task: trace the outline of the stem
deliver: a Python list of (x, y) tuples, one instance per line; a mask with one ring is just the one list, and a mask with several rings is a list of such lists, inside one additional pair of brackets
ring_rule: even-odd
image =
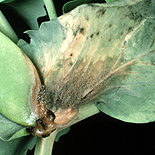
[(100, 112), (96, 105), (94, 103), (90, 104), (92, 103), (87, 103), (89, 104), (84, 105), (79, 108), (79, 112), (77, 116), (72, 120), (74, 121), (72, 121), (70, 126), (87, 118), (96, 114)]
[(65, 128), (66, 128), (74, 124), (91, 116), (100, 112), (96, 106), (95, 104), (89, 104), (91, 103), (84, 105), (79, 108), (79, 112), (77, 116), (69, 123), (66, 126), (59, 128), (52, 133), (51, 134), (49, 137), (45, 138), (38, 138), (37, 141), (35, 149), (35, 154), (33, 155), (52, 155), (53, 146), (55, 138), (57, 133)]
[(54, 142), (57, 132), (57, 130), (53, 131), (55, 132), (52, 132), (50, 136), (46, 138), (37, 138), (37, 143), (36, 144), (35, 151), (34, 155), (51, 155), (52, 153), (53, 146)]
[(16, 34), (7, 20), (1, 11), (0, 12), (0, 31), (8, 37), (15, 43), (17, 43), (18, 42), (18, 38)]
[(48, 15), (50, 19), (51, 20), (57, 17), (57, 15), (56, 10), (54, 5), (53, 0), (44, 0), (45, 5), (48, 13)]

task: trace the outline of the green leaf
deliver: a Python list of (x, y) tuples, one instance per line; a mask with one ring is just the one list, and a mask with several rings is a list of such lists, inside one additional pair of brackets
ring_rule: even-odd
[(36, 142), (36, 138), (32, 136), (27, 136), (25, 137), (24, 137), (16, 139), (10, 141), (6, 141), (0, 140), (0, 154), (3, 155), (16, 155), (14, 154), (21, 155), (26, 155), (28, 150), (32, 150)]
[[(34, 125), (35, 121), (38, 116), (38, 114), (36, 110), (37, 104), (36, 97), (39, 90), (41, 86), (41, 83), (37, 72), (35, 68), (32, 63), (21, 50), (21, 49), (2, 33), (0, 33), (1, 42), (0, 45), (0, 79), (1, 83), (0, 88), (0, 113), (7, 117), (9, 119), (19, 124), (26, 126)], [(4, 120), (0, 120), (4, 122), (6, 121)], [(5, 122), (8, 123), (8, 121)]]
[(116, 1), (120, 1), (118, 0), (104, 0), (108, 3), (111, 3)]
[(0, 114), (0, 124), (4, 124), (0, 126), (0, 139), (7, 141), (13, 139), (24, 136), (28, 135), (29, 134), (25, 131), (25, 127), (20, 125), (16, 123), (11, 121), (11, 120), (8, 119), (4, 116)]
[(83, 4), (92, 3), (104, 3), (104, 0), (72, 0), (74, 1), (70, 1), (66, 3), (63, 7), (63, 13), (66, 13), (72, 10), (78, 6)]
[[(18, 0), (8, 4), (4, 6), (7, 7), (4, 9), (8, 10), (6, 9), (10, 10), (8, 11), (3, 15), (7, 15), (6, 16), (14, 28), (17, 32), (17, 34), (19, 30), (17, 29), (22, 29), (21, 26), (25, 29), (25, 27), (29, 27), (29, 29), (38, 29), (39, 27), (38, 21), (37, 21), (39, 17), (43, 17), (43, 16), (47, 15), (44, 7), (44, 3), (43, 0)], [(16, 20), (15, 18), (19, 19), (18, 20), (16, 24), (15, 22)]]
[(44, 0), (44, 1), (46, 8), (46, 9), (48, 13), (49, 19), (51, 20), (57, 17), (56, 9), (54, 4), (53, 0)]
[(31, 43), (28, 44), (20, 39), (19, 44), (18, 44), (31, 59), (39, 71), (46, 86), (47, 97), (46, 101), (48, 105), (54, 112), (58, 109), (75, 108), (79, 108), (81, 105), (92, 102), (101, 103), (97, 106), (103, 111), (113, 117), (126, 121), (137, 123), (143, 123), (150, 122), (155, 120), (154, 103), (155, 99), (154, 90), (155, 86), (154, 85), (155, 69), (154, 62), (155, 53), (154, 36), (155, 36), (154, 25), (155, 13), (153, 1), (144, 0), (140, 2), (140, 0), (126, 0), (113, 3), (105, 4), (86, 4), (78, 7), (69, 13), (62, 16), (50, 22), (44, 23), (38, 31), (31, 31), (27, 32), (31, 38)]
[(16, 43), (17, 43), (19, 39), (18, 38), (16, 34), (9, 23), (6, 19), (2, 12), (0, 10), (0, 31), (8, 37), (13, 41)]
[(119, 66), (127, 70), (123, 73), (118, 73), (123, 75), (115, 75), (111, 81), (110, 87), (106, 90), (104, 92), (100, 97), (100, 102), (97, 107), (102, 111), (111, 116), (124, 121), (138, 123), (143, 123), (155, 121), (155, 85), (154, 81), (155, 75), (155, 45), (154, 41), (155, 33), (155, 19), (150, 19), (146, 20), (144, 19), (141, 24), (136, 27), (125, 37), (123, 49), (124, 49), (123, 54), (122, 60), (122, 65)]

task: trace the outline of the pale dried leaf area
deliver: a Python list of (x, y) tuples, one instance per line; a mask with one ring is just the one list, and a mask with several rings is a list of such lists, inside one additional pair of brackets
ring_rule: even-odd
[[(155, 41), (154, 12), (150, 8), (151, 1), (145, 1), (132, 5), (128, 5), (119, 7), (118, 5), (114, 6), (106, 4), (96, 4), (82, 5), (70, 12), (48, 23), (42, 25), (39, 31), (29, 32), (31, 39), (31, 44), (27, 47), (33, 47), (31, 53), (24, 50), (27, 45), (22, 47), (23, 49), (34, 63), (42, 77), (46, 88), (46, 100), (49, 107), (55, 111), (58, 109), (77, 108), (82, 105), (91, 102), (101, 102), (108, 103), (109, 108), (112, 103), (122, 103), (131, 109), (135, 106), (136, 108), (143, 107), (139, 110), (145, 111), (147, 109), (148, 113), (150, 109), (154, 108), (154, 84), (149, 87), (153, 82), (155, 75), (154, 57), (155, 53)], [(110, 91), (112, 91), (119, 95), (112, 101), (107, 97)], [(144, 104), (147, 104), (145, 93), (149, 94), (149, 108), (144, 108)], [(126, 99), (127, 101), (124, 100), (122, 92), (130, 95)], [(138, 99), (133, 106), (132, 103)], [(143, 89), (146, 91), (139, 91)], [(125, 112), (124, 115), (128, 115)]]
[[(139, 50), (139, 53), (132, 51), (133, 57), (129, 57), (126, 51), (129, 52), (128, 48), (134, 48), (134, 46), (137, 46), (136, 43), (130, 47), (125, 45), (131, 40), (133, 36), (132, 32), (137, 34), (144, 26), (148, 19), (140, 19), (139, 22), (135, 21), (128, 16), (130, 11), (129, 7), (124, 13), (124, 9), (118, 8), (114, 8), (108, 9), (94, 5), (90, 6), (85, 5), (77, 9), (66, 15), (59, 18), (60, 23), (65, 30), (65, 37), (63, 41), (57, 54), (59, 53), (59, 60), (51, 69), (48, 73), (47, 77), (45, 79), (50, 86), (53, 93), (54, 90), (54, 104), (58, 105), (60, 104), (65, 107), (70, 107), (75, 106), (75, 107), (92, 100), (93, 99), (102, 92), (102, 93), (110, 87), (111, 89), (110, 82), (117, 76), (119, 83), (117, 87), (121, 85), (123, 80), (127, 78), (131, 74), (139, 74), (132, 71), (132, 66), (138, 60), (142, 57), (153, 52), (149, 50), (149, 49), (145, 51)], [(57, 67), (61, 62), (61, 68)], [(56, 74), (56, 78), (51, 77)], [(58, 68), (57, 70), (52, 68)], [(109, 17), (110, 12), (111, 16)]]

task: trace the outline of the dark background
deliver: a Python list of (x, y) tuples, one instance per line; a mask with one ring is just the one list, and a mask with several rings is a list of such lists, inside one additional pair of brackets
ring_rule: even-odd
[[(127, 154), (134, 155), (155, 155), (155, 123), (139, 124), (128, 123), (120, 121), (109, 116), (103, 113), (98, 113), (100, 114), (95, 115), (72, 126), (71, 127), (71, 131), (61, 137), (58, 142), (54, 142), (53, 154), (51, 155), (112, 155), (129, 155)], [(33, 151), (29, 152), (28, 151), (28, 155), (33, 155)]]
[[(58, 143), (55, 142), (53, 151), (53, 155), (101, 155), (120, 154), (124, 155), (128, 154), (133, 155), (155, 155), (155, 123), (142, 124), (138, 124), (126, 123), (110, 117), (102, 113), (100, 113), (76, 124), (72, 126), (70, 132), (60, 138)], [(58, 16), (62, 15), (62, 6), (69, 0), (54, 0)], [(28, 152), (28, 155), (32, 155), (34, 150)]]
[(93, 155), (104, 154), (102, 155), (116, 154), (120, 155), (120, 154), (124, 155), (128, 154), (133, 155), (155, 155), (155, 123), (142, 124), (138, 124), (126, 123), (110, 117), (105, 114), (101, 113), (98, 114), (93, 116), (72, 126), (70, 132), (60, 138), (59, 142), (54, 144), (54, 149), (53, 151), (54, 155)]
[(72, 0), (53, 0), (53, 1), (55, 5), (56, 11), (58, 16), (62, 15), (62, 8), (64, 4)]

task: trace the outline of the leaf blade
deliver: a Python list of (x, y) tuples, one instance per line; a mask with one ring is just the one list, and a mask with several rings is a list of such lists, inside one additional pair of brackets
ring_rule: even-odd
[(28, 149), (32, 150), (36, 142), (36, 138), (31, 136), (26, 136), (28, 137), (24, 137), (16, 139), (9, 141), (4, 141), (0, 140), (0, 154), (7, 155), (7, 154), (12, 155), (16, 154), (21, 155), (26, 155), (28, 150), (30, 150)]
[[(71, 12), (48, 23), (43, 24), (41, 29), (36, 34), (36, 31), (28, 32), (32, 40), (30, 45), (23, 44), (23, 50), (28, 54), (39, 69), (47, 88), (47, 98), (49, 106), (52, 110), (59, 108), (75, 107), (77, 108), (83, 104), (89, 103), (91, 101), (97, 102), (104, 101), (102, 93), (107, 95), (106, 91), (112, 88), (118, 88), (124, 84), (128, 78), (132, 81), (134, 81), (133, 75), (136, 69), (139, 73), (138, 67), (134, 68), (135, 63), (145, 63), (144, 59), (148, 59), (150, 64), (150, 57), (154, 57), (154, 45), (154, 27), (152, 26), (154, 22), (154, 11), (151, 1), (128, 1), (124, 0), (119, 2), (108, 4), (96, 4), (80, 6)], [(143, 120), (139, 115), (137, 120), (135, 121), (133, 116), (130, 121), (144, 123), (154, 121), (155, 117), (153, 107), (145, 101), (144, 107), (148, 108), (151, 114), (149, 120), (147, 115)], [(116, 110), (115, 114), (111, 114), (114, 108), (109, 106), (109, 115), (115, 116), (117, 112), (120, 113), (120, 109)], [(47, 33), (52, 33), (52, 38), (51, 35), (44, 35), (44, 30)], [(151, 96), (153, 96), (153, 89), (149, 89)], [(119, 117), (117, 118), (125, 121), (125, 117)], [(151, 78), (154, 76), (154, 72), (149, 72), (149, 75), (153, 75)], [(128, 111), (132, 115), (136, 110)], [(102, 111), (107, 112), (103, 108), (98, 106)], [(41, 40), (43, 45), (37, 46), (40, 42)], [(53, 24), (58, 25), (51, 28), (52, 23)], [(31, 47), (32, 52), (26, 50)], [(143, 29), (146, 33), (141, 33)], [(36, 58), (36, 53), (40, 55)], [(126, 109), (129, 105), (123, 107)], [(133, 99), (134, 101), (134, 94), (132, 94)], [(114, 99), (118, 99), (116, 95)], [(142, 110), (140, 114), (144, 114)], [(130, 105), (130, 99), (128, 96), (129, 102)], [(153, 69), (154, 71), (154, 66), (152, 64)], [(55, 44), (57, 45), (55, 50)]]
[(36, 97), (37, 93), (41, 86), (40, 80), (38, 75), (33, 65), (30, 61), (14, 43), (4, 35), (5, 34), (0, 33), (1, 42), (0, 47), (0, 67), (1, 65), (0, 72), (0, 81), (4, 81), (1, 83), (0, 92), (0, 112), (5, 116), (11, 120), (22, 125), (33, 125), (35, 122), (37, 115), (36, 113), (35, 115)]

